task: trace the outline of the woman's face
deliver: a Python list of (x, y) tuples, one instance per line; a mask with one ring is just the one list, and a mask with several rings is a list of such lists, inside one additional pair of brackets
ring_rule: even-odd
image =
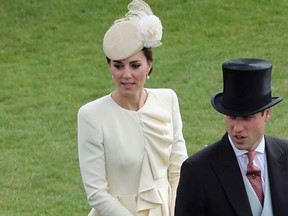
[(112, 60), (110, 61), (109, 66), (112, 76), (116, 86), (116, 90), (125, 97), (134, 96), (137, 94), (141, 94), (148, 75), (150, 70), (152, 66), (152, 62), (148, 62), (142, 50), (138, 52), (138, 53), (126, 59), (118, 61)]

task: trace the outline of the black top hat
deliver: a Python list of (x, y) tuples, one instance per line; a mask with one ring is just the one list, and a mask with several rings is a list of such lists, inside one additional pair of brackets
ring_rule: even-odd
[(271, 85), (272, 63), (261, 59), (238, 59), (224, 62), (222, 66), (223, 74), (223, 91), (212, 96), (211, 101), (212, 106), (220, 113), (231, 116), (245, 116), (255, 114), (275, 105), (283, 100), (281, 97), (271, 97)]

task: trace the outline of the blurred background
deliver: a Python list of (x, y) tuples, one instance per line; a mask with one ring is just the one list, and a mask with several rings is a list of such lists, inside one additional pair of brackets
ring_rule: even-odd
[[(123, 16), (127, 11), (128, 0), (8, 0), (0, 0), (0, 151), (0, 216), (86, 215), (89, 210), (79, 170), (77, 151), (77, 121), (76, 117), (79, 107), (86, 103), (113, 91), (114, 87), (102, 49), (102, 37), (114, 20)], [(146, 85), (147, 88), (173, 88), (178, 95), (184, 128), (183, 132), (186, 140), (189, 155), (220, 139), (225, 132), (224, 116), (217, 113), (210, 105), (210, 98), (214, 93), (222, 91), (222, 62), (236, 58), (261, 58), (273, 62), (272, 87), (272, 95), (284, 97), (284, 101), (273, 108), (272, 118), (267, 127), (267, 134), (288, 138), (288, 117), (287, 113), (288, 99), (287, 87), (288, 83), (288, 33), (287, 16), (288, 0), (258, 0), (252, 1), (238, 0), (147, 0), (153, 11), (161, 19), (164, 29), (162, 46), (154, 50), (154, 67), (152, 75)]]

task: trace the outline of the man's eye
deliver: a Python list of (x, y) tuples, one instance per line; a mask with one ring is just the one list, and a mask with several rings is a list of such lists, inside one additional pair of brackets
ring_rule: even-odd
[(253, 118), (253, 116), (244, 116), (243, 119), (245, 120), (249, 120)]

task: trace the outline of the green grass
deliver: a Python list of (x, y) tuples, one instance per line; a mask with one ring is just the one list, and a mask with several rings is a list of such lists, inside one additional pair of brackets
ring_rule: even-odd
[[(35, 0), (0, 0), (0, 81), (1, 85), (0, 104), (0, 146), (1, 150), (0, 165), (0, 216), (63, 215), (86, 215), (89, 209), (79, 173), (77, 153), (76, 114), (79, 107), (85, 103), (110, 92), (114, 88), (102, 50), (102, 41), (103, 35), (113, 20), (122, 16), (126, 11), (127, 1), (113, 0), (110, 4), (103, 0), (51, 0), (47, 1)], [(259, 0), (251, 1), (241, 0), (235, 1), (229, 0), (147, 0), (156, 15), (160, 17), (164, 27), (163, 46), (154, 50), (154, 71), (146, 87), (171, 87), (178, 93), (184, 125), (184, 134), (190, 155), (220, 138), (225, 131), (224, 118), (210, 106), (210, 95), (222, 90), (222, 77), (221, 66), (224, 61), (236, 58), (249, 57), (263, 58), (272, 61), (274, 65), (272, 84), (273, 95), (288, 98), (287, 86), (288, 82), (287, 64), (288, 42), (287, 8), (288, 2), (284, 0)], [(274, 108), (271, 122), (267, 125), (267, 133), (287, 138), (288, 121), (287, 110), (287, 99)]]

